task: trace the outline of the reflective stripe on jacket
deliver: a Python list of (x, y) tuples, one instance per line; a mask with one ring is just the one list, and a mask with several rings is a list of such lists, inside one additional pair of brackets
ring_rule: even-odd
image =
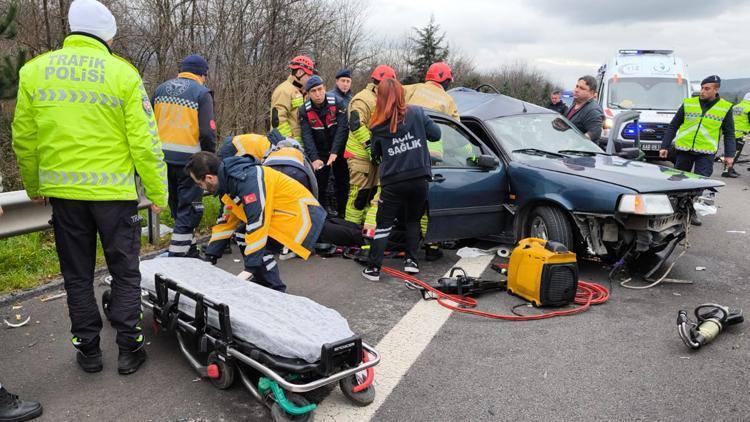
[(177, 78), (169, 80), (158, 87), (154, 95), (154, 108), (166, 161), (171, 164), (184, 165), (192, 155), (203, 150), (215, 152), (215, 125), (213, 113), (213, 102), (211, 91), (204, 87), (198, 76), (187, 72), (179, 73)]
[(326, 213), (312, 194), (299, 183), (274, 169), (259, 165), (257, 161), (248, 157), (231, 157), (224, 160), (219, 169), (219, 188), (224, 204), (230, 206), (233, 218), (246, 223), (245, 243), (245, 267), (250, 268), (261, 265), (263, 253), (269, 236), (288, 248), (304, 259), (309, 258), (324, 224)]
[(15, 115), (12, 126), (13, 146), (27, 193), (31, 197), (43, 196), (77, 200), (105, 201), (110, 200), (137, 200), (134, 175), (138, 173), (145, 188), (147, 198), (160, 207), (167, 206), (166, 170), (159, 137), (150, 102), (137, 70), (125, 60), (112, 54), (104, 42), (92, 36), (81, 34), (70, 34), (64, 41), (63, 48), (43, 54), (25, 64), (21, 70)]
[(684, 121), (678, 130), (675, 139), (675, 149), (683, 151), (692, 151), (705, 154), (714, 154), (718, 149), (718, 145), (722, 124), (725, 117), (732, 107), (731, 103), (723, 99), (719, 99), (713, 106), (704, 113), (699, 102), (699, 97), (685, 98), (683, 105), (684, 113)]

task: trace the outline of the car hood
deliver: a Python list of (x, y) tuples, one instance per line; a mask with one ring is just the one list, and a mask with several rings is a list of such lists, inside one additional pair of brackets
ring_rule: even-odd
[(724, 186), (723, 182), (668, 167), (624, 159), (620, 157), (612, 156), (599, 155), (590, 157), (577, 157), (555, 158), (534, 157), (524, 158), (522, 162), (531, 167), (583, 177), (629, 188), (640, 193), (678, 191), (696, 190)]

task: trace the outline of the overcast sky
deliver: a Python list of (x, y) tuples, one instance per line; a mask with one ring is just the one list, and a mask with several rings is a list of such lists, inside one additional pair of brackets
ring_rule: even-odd
[(630, 48), (671, 49), (688, 64), (691, 80), (699, 80), (710, 74), (718, 74), (723, 78), (750, 77), (750, 0), (711, 0), (707, 1), (685, 0), (494, 0), (370, 0), (367, 22), (369, 30), (377, 35), (390, 36), (409, 33), (411, 26), (424, 27), (432, 14), (446, 34), (450, 47), (457, 48), (472, 59), (479, 70), (487, 70), (520, 60), (533, 65), (565, 88), (572, 87), (579, 75), (592, 74), (619, 49)]

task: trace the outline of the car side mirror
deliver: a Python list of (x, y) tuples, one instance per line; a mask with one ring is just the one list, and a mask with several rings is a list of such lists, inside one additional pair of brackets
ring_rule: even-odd
[(500, 163), (498, 158), (490, 155), (481, 155), (476, 158), (476, 165), (481, 169), (489, 171), (497, 169)]
[(617, 156), (628, 159), (632, 160), (636, 160), (640, 158), (641, 152), (642, 151), (638, 148), (623, 148), (621, 151), (616, 154)]

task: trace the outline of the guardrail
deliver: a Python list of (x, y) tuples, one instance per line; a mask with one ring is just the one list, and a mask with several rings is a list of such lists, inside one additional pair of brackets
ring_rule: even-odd
[[(0, 205), (5, 213), (0, 218), (0, 239), (2, 239), (34, 232), (47, 230), (51, 228), (50, 221), (52, 214), (52, 206), (46, 201), (39, 203), (31, 201), (25, 190), (0, 193)], [(138, 209), (148, 209), (148, 215), (147, 222), (149, 243), (156, 244), (160, 238), (160, 221), (159, 216), (151, 211), (150, 207), (151, 203), (142, 194), (140, 188)]]

